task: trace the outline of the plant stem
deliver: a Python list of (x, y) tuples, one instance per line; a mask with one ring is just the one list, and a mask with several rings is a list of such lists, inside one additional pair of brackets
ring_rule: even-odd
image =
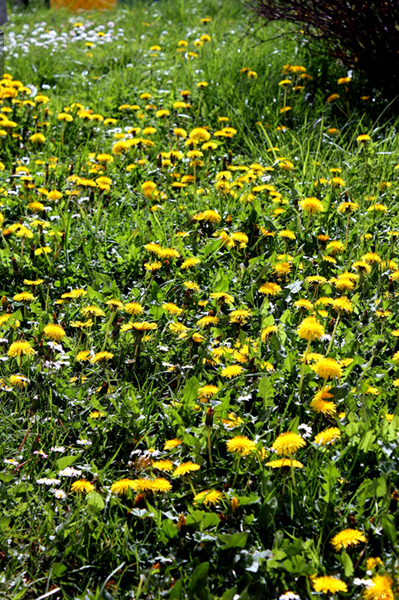
[(238, 458), (236, 471), (232, 487), (234, 488), (238, 474), (239, 468), (241, 457), (241, 455), (239, 455)]
[(207, 427), (207, 437), (208, 449), (209, 461), (211, 468), (213, 468), (213, 464), (211, 452), (211, 444), (210, 433), (210, 429), (211, 428)]
[(338, 314), (334, 327), (331, 339), (325, 356), (327, 356), (329, 353), (333, 344), (337, 328), (341, 315), (341, 311), (339, 311)]
[(309, 352), (310, 349), (311, 339), (309, 339), (308, 342), (306, 350), (304, 355), (302, 369), (301, 373), (301, 377), (299, 387), (299, 394), (301, 397), (303, 382), (304, 377), (306, 362), (307, 356)]

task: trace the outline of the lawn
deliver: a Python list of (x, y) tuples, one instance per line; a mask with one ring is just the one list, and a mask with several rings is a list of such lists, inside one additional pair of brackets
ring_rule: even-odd
[(115, 12), (71, 14), (32, 7), (12, 15), (5, 31), (5, 73), (0, 85), (0, 426), (0, 598), (19, 600), (122, 600), (126, 599), (291, 600), (333, 596), (369, 600), (393, 600), (398, 582), (399, 423), (398, 218), (399, 152), (396, 116), (356, 71), (349, 74), (339, 62), (313, 49), (301, 31), (278, 25), (260, 28), (252, 12), (239, 1), (165, 0), (152, 4), (121, 5)]

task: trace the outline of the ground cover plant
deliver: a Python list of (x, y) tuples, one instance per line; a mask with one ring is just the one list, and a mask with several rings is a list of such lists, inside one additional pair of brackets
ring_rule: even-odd
[(39, 9), (12, 15), (6, 36), (6, 67), (0, 90), (1, 426), (0, 594), (5, 598), (120, 599), (128, 598), (295, 599), (333, 596), (382, 600), (393, 600), (398, 583), (397, 530), (398, 523), (399, 333), (397, 318), (399, 276), (397, 199), (399, 163), (396, 121), (374, 116), (372, 90), (362, 90), (356, 72), (350, 76), (338, 61), (326, 71), (319, 60), (309, 61), (306, 39), (300, 31), (288, 43), (275, 26), (267, 30), (271, 41), (259, 45), (241, 3), (189, 2), (120, 7), (115, 13), (70, 15)]

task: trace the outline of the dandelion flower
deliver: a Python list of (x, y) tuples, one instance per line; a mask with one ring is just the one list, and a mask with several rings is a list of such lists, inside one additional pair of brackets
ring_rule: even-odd
[(221, 491), (215, 490), (205, 490), (200, 492), (194, 496), (194, 504), (197, 504), (199, 501), (204, 503), (206, 505), (215, 505), (219, 504), (222, 499), (224, 495)]
[(32, 293), (28, 292), (21, 292), (23, 293), (16, 294), (13, 298), (14, 301), (19, 302), (29, 303), (33, 301), (34, 300), (34, 296)]
[(256, 448), (256, 442), (252, 441), (246, 436), (236, 436), (226, 442), (228, 452), (236, 453), (241, 456), (245, 456), (253, 452)]
[(211, 294), (210, 292), (210, 297), (216, 299), (219, 305), (220, 304), (225, 304), (223, 303), (229, 304), (233, 304), (234, 302), (234, 297), (231, 295), (225, 292), (212, 292)]
[(168, 460), (161, 460), (154, 462), (152, 465), (152, 467), (162, 471), (170, 472), (173, 468), (173, 464), (172, 461)]
[(332, 401), (328, 400), (328, 398), (333, 398), (333, 396), (327, 392), (329, 388), (326, 388), (316, 393), (313, 399), (310, 404), (310, 407), (316, 412), (328, 416), (333, 416), (336, 412), (336, 404)]
[(366, 541), (366, 539), (363, 533), (357, 530), (353, 529), (345, 529), (337, 534), (332, 538), (331, 543), (335, 551), (339, 552), (338, 551), (344, 548), (345, 549), (349, 546), (354, 546)]
[(386, 575), (377, 575), (372, 578), (372, 585), (366, 588), (363, 593), (364, 600), (394, 600), (394, 594), (392, 589), (393, 581), (389, 575), (385, 574)]
[(205, 327), (211, 325), (217, 325), (219, 322), (219, 317), (215, 316), (205, 316), (198, 320), (197, 325), (200, 327)]
[(264, 342), (268, 340), (270, 336), (274, 333), (277, 333), (278, 329), (278, 326), (274, 325), (270, 325), (262, 330), (261, 335), (261, 340)]
[(333, 443), (341, 437), (341, 433), (339, 429), (335, 427), (331, 427), (323, 431), (316, 435), (314, 439), (315, 443), (319, 444), (323, 446), (329, 443)]
[(55, 341), (60, 342), (66, 334), (64, 329), (63, 328), (63, 327), (58, 324), (50, 323), (44, 327), (43, 333), (45, 338), (48, 338)]
[(18, 375), (11, 375), (8, 380), (10, 384), (11, 385), (21, 389), (24, 389), (27, 385), (29, 381), (25, 376), (17, 374)]
[(137, 315), (141, 314), (144, 310), (144, 309), (139, 303), (135, 302), (130, 302), (132, 303), (127, 303), (124, 308), (127, 313), (130, 314)]
[(265, 463), (265, 467), (266, 466), (273, 468), (282, 468), (286, 467), (290, 468), (291, 466), (295, 468), (303, 468), (303, 464), (298, 461), (294, 459), (286, 458), (282, 458)]
[(315, 317), (311, 316), (304, 319), (298, 328), (297, 332), (300, 337), (305, 340), (310, 341), (317, 339), (321, 339), (325, 333), (324, 327), (317, 321)]
[(171, 450), (177, 447), (183, 443), (183, 441), (179, 439), (175, 438), (165, 442), (164, 446), (164, 450)]
[(94, 317), (105, 316), (105, 312), (103, 310), (96, 306), (87, 306), (83, 308), (80, 311), (83, 316), (88, 317)]
[(200, 264), (201, 262), (201, 260), (195, 257), (191, 257), (187, 259), (182, 263), (181, 268), (183, 270), (191, 268), (196, 266)]
[(277, 284), (272, 282), (266, 282), (260, 287), (258, 291), (263, 294), (267, 295), (274, 296), (281, 292), (282, 288)]
[(318, 375), (324, 379), (336, 378), (340, 378), (342, 375), (342, 368), (336, 360), (332, 358), (323, 358), (313, 366), (313, 369), (316, 373)]
[(172, 486), (170, 482), (164, 478), (157, 478), (153, 480), (152, 480), (150, 485), (150, 489), (153, 491), (158, 492), (168, 492), (172, 490)]
[(279, 455), (287, 455), (289, 456), (294, 453), (298, 450), (306, 445), (306, 442), (300, 435), (293, 432), (284, 432), (278, 436), (272, 445), (272, 449)]
[(222, 370), (221, 375), (222, 377), (230, 379), (239, 375), (244, 371), (243, 367), (239, 365), (230, 365)]
[(246, 323), (248, 319), (252, 314), (251, 310), (241, 309), (236, 309), (238, 310), (234, 310), (230, 313), (229, 318), (230, 323), (235, 323), (244, 324)]
[(299, 202), (299, 205), (303, 211), (309, 214), (315, 214), (323, 211), (323, 206), (321, 202), (321, 201), (314, 197), (310, 197), (304, 199)]
[(81, 492), (88, 493), (95, 489), (93, 484), (89, 482), (85, 479), (81, 479), (76, 481), (72, 484), (71, 489), (73, 492), (83, 493)]
[(123, 479), (116, 482), (111, 485), (111, 492), (114, 493), (122, 495), (127, 493), (128, 489), (135, 489), (135, 481), (130, 479)]
[(316, 592), (321, 592), (327, 594), (335, 594), (338, 592), (347, 592), (348, 589), (346, 583), (339, 579), (335, 577), (331, 576), (320, 576), (322, 577), (317, 577), (312, 580), (312, 585)]
[(189, 473), (196, 471), (200, 469), (200, 465), (190, 462), (185, 462), (187, 463), (183, 463), (176, 468), (173, 474), (173, 477), (183, 476)]
[(93, 364), (100, 362), (104, 362), (110, 360), (114, 357), (114, 354), (106, 351), (102, 351), (102, 352), (97, 353), (90, 359), (90, 363)]
[(24, 355), (33, 355), (37, 353), (32, 347), (28, 341), (17, 341), (12, 343), (8, 351), (8, 357), (20, 357)]
[(217, 386), (213, 385), (207, 385), (200, 387), (198, 390), (198, 397), (200, 401), (201, 402), (205, 402), (219, 392), (219, 388)]

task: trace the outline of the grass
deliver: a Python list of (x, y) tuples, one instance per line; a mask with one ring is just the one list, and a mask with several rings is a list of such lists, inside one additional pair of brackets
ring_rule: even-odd
[[(373, 600), (392, 600), (397, 581), (398, 459), (399, 406), (398, 401), (398, 159), (397, 122), (384, 106), (378, 110), (357, 73), (349, 84), (336, 82), (347, 73), (319, 57), (311, 57), (300, 31), (286, 38), (275, 25), (260, 34), (271, 40), (259, 45), (251, 18), (242, 4), (191, 1), (121, 6), (115, 13), (74, 15), (35, 8), (12, 16), (6, 32), (6, 77), (1, 83), (1, 327), (0, 556), (0, 597), (18, 599), (65, 599), (186, 598), (215, 599), (311, 598), (320, 593)], [(180, 138), (174, 129), (184, 129), (188, 137)]]

